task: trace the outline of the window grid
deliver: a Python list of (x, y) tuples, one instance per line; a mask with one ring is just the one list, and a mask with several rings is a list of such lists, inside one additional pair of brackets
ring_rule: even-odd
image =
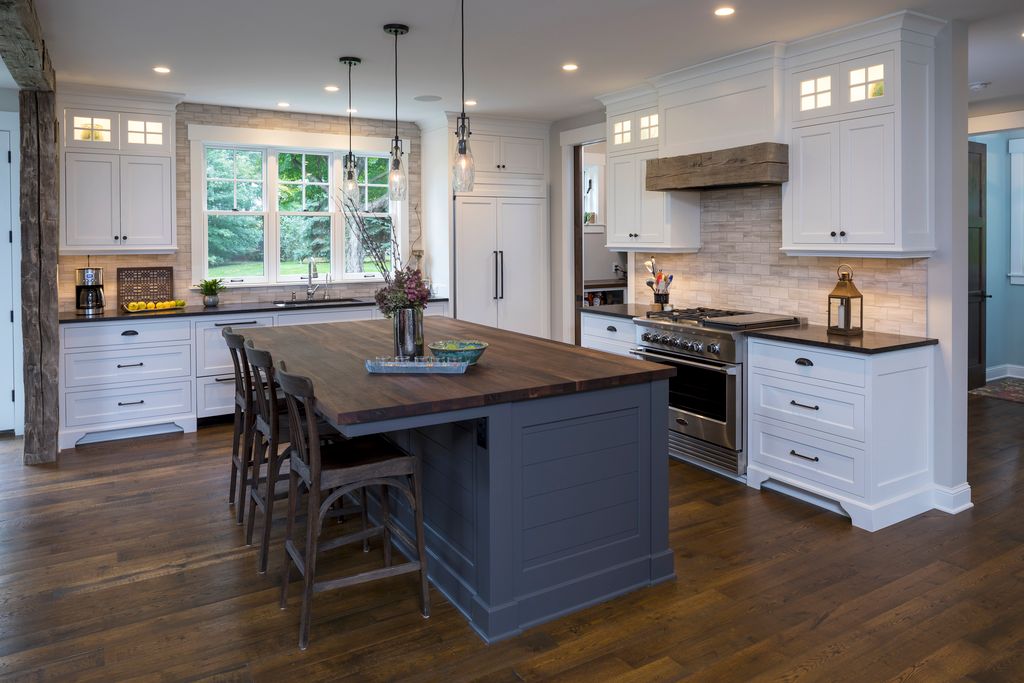
[(134, 120), (129, 119), (128, 124), (128, 141), (130, 144), (163, 145), (163, 126), (162, 122), (156, 121)]
[(849, 92), (850, 102), (859, 102), (869, 99), (875, 99), (885, 96), (885, 84), (884, 63), (853, 69), (849, 73)]
[(831, 99), (832, 95), (832, 78), (828, 75), (800, 81), (800, 111), (808, 111), (830, 107), (832, 103)]
[[(278, 174), (275, 203), (277, 210), (275, 222), (277, 229), (277, 266), (278, 280), (307, 280), (309, 255), (317, 258), (319, 276), (333, 274), (333, 241), (334, 223), (329, 200), (332, 164), (330, 154), (279, 150), (276, 154)], [(295, 180), (282, 179), (281, 158), (287, 156), (299, 158), (299, 178)], [(310, 170), (310, 163), (313, 158), (322, 159), (323, 167), (327, 174), (325, 181), (309, 179), (314, 172)], [(283, 188), (298, 188), (298, 208), (284, 208), (285, 202), (296, 197), (288, 197), (282, 192)], [(298, 239), (303, 248), (308, 244), (308, 249), (296, 247), (290, 234), (295, 229), (305, 232), (304, 239)], [(317, 247), (314, 230), (321, 231), (325, 226), (327, 230), (326, 243)], [(310, 196), (311, 188), (315, 192)]]
[(640, 126), (639, 128), (640, 140), (658, 139), (659, 135), (659, 118), (658, 113), (640, 117)]
[(630, 144), (632, 135), (631, 126), (631, 120), (627, 120), (615, 122), (613, 125), (613, 145), (617, 145)]
[(102, 117), (82, 116), (75, 115), (73, 118), (73, 139), (77, 141), (100, 142), (111, 142), (111, 119)]

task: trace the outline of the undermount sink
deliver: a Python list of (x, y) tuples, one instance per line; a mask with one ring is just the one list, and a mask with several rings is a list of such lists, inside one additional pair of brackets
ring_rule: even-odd
[(342, 297), (340, 298), (331, 298), (311, 300), (304, 300), (300, 299), (292, 300), (276, 300), (272, 302), (276, 307), (290, 308), (300, 308), (322, 306), (326, 306), (349, 303), (356, 304), (369, 304), (373, 302), (363, 299)]

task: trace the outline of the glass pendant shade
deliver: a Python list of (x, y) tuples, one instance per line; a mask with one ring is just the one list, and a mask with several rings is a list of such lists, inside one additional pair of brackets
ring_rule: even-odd
[(392, 149), (388, 184), (389, 188), (389, 196), (392, 201), (405, 201), (408, 196), (408, 179), (406, 163), (400, 146), (396, 145)]
[(342, 187), (343, 198), (345, 202), (350, 202), (358, 206), (360, 204), (361, 194), (357, 174), (357, 170), (354, 158), (351, 154), (346, 156), (343, 178)]
[(469, 192), (473, 189), (475, 178), (475, 162), (471, 151), (469, 139), (457, 142), (457, 149), (452, 171), (453, 189), (454, 192)]

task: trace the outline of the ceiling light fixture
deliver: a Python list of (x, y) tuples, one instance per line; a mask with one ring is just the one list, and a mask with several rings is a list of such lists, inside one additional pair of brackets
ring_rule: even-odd
[(470, 147), (469, 139), (471, 135), (470, 120), (465, 111), (467, 104), (465, 96), (465, 37), (464, 0), (460, 0), (461, 34), (461, 71), (462, 97), (463, 105), (461, 114), (457, 121), (456, 134), (458, 142), (452, 170), (452, 178), (453, 192), (468, 192), (473, 190), (475, 179), (475, 162)]
[(348, 127), (349, 149), (343, 160), (343, 176), (342, 187), (343, 201), (357, 208), (361, 207), (356, 159), (353, 153), (352, 136), (353, 125), (352, 114), (356, 111), (352, 106), (352, 67), (361, 63), (361, 58), (347, 56), (339, 58), (339, 62), (348, 66), (348, 105), (347, 109), (348, 117)]
[(469, 100), (465, 100), (464, 102), (465, 106), (477, 106), (478, 102), (475, 100), (471, 99)]
[(167, 74), (171, 72), (171, 68), (164, 66), (154, 66), (153, 71), (160, 74)]
[(399, 135), (398, 102), (398, 36), (409, 33), (409, 26), (402, 24), (386, 24), (383, 30), (394, 37), (394, 47), (395, 61), (394, 65), (395, 81), (395, 131), (390, 158), (390, 169), (388, 183), (390, 200), (395, 201), (405, 201), (408, 195), (408, 178), (405, 160), (403, 158), (402, 140)]
[(578, 65), (574, 63), (567, 63), (562, 65), (562, 68), (564, 71), (571, 72), (578, 70)]
[[(339, 87), (334, 85), (328, 85), (324, 87), (324, 91), (333, 93), (339, 91)], [(346, 58), (340, 58), (343, 60)]]
[(281, 101), (277, 103), (278, 108), (279, 107), (284, 108), (290, 107), (290, 103), (283, 101)]
[(982, 91), (991, 85), (991, 82), (987, 81), (976, 81), (968, 84), (969, 90), (976, 92)]
[(428, 95), (424, 95), (416, 96), (413, 99), (420, 102), (435, 102), (443, 100), (441, 96), (426, 94)]
[(723, 6), (715, 10), (714, 15), (721, 17), (732, 16), (735, 12), (735, 8), (727, 6)]

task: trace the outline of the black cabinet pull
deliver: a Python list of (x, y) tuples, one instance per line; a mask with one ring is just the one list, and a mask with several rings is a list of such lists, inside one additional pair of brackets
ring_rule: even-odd
[(250, 321), (228, 322), (215, 323), (215, 327), (222, 327), (234, 325), (254, 325), (259, 322), (255, 320)]
[(494, 294), (493, 299), (497, 301), (498, 297), (498, 252), (493, 250), (494, 264)]
[(676, 422), (681, 425), (683, 426), (687, 426), (689, 425), (688, 421), (682, 418), (676, 418)]
[(790, 455), (798, 457), (807, 460), (815, 462), (819, 462), (819, 457), (815, 456), (809, 456), (801, 454), (796, 451), (791, 449), (790, 451)]
[(612, 332), (617, 332), (617, 328), (616, 327), (612, 325), (608, 325), (606, 328), (607, 331)]
[(816, 411), (820, 410), (820, 407), (817, 405), (809, 405), (798, 402), (795, 400), (791, 400), (790, 404), (794, 406)]
[(123, 402), (118, 402), (118, 406), (127, 406), (144, 404), (144, 400), (137, 400), (139, 401)]
[(812, 361), (806, 358), (800, 357), (795, 360), (795, 364), (806, 367), (811, 367), (814, 365)]
[(145, 363), (141, 362), (136, 363), (128, 364), (116, 364), (118, 369), (124, 368), (137, 367), (143, 367)]
[(126, 331), (122, 331), (121, 336), (138, 336), (138, 331), (134, 330), (124, 330)]
[(219, 383), (228, 382), (234, 382), (236, 378), (232, 377), (221, 377), (219, 378), (215, 378), (214, 382), (221, 382)]
[(500, 299), (504, 300), (504, 284), (505, 286), (504, 277), (504, 254), (503, 250), (499, 250), (500, 258), (500, 278), (501, 290)]

